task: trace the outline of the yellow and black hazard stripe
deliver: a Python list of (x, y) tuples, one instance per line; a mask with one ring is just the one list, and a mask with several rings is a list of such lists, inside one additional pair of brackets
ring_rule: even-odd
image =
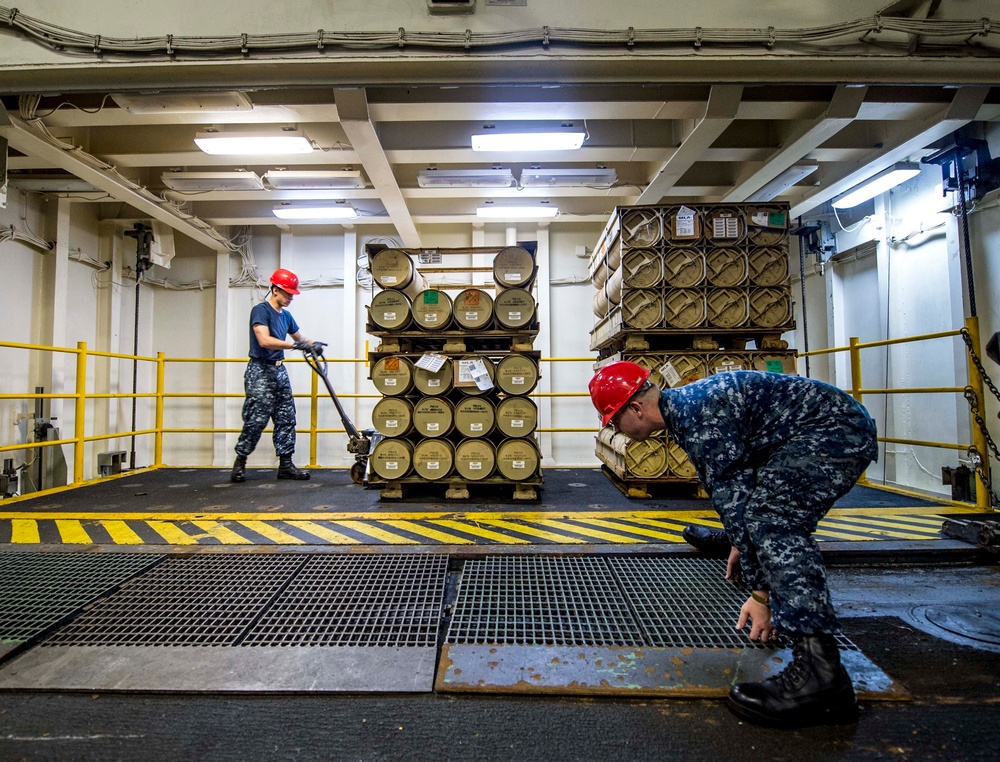
[[(0, 513), (0, 544), (141, 545), (519, 545), (578, 545), (601, 544), (630, 545), (683, 543), (682, 529), (689, 524), (722, 527), (713, 511), (685, 511), (639, 510), (633, 511), (544, 512), (532, 511), (467, 512), (291, 513), (89, 513)], [(925, 541), (941, 539), (942, 518), (938, 508), (834, 509), (820, 524), (815, 536), (820, 541)]]

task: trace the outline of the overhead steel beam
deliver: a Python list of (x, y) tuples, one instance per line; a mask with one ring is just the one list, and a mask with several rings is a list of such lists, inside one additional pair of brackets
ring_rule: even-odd
[(364, 88), (335, 88), (335, 99), (342, 126), (368, 177), (379, 194), (383, 204), (405, 247), (418, 248), (422, 245), (418, 232), (369, 115), (366, 92)]
[(64, 170), (102, 190), (116, 200), (130, 205), (140, 212), (169, 226), (176, 231), (213, 250), (227, 250), (223, 237), (207, 224), (196, 218), (182, 217), (170, 208), (140, 194), (125, 181), (80, 159), (81, 152), (64, 150), (45, 139), (20, 118), (13, 115), (0, 103), (0, 136), (9, 141), (10, 146), (27, 155), (36, 157)]
[(868, 87), (848, 88), (840, 85), (835, 92), (828, 108), (821, 117), (801, 129), (765, 161), (762, 167), (738, 180), (731, 191), (722, 198), (724, 202), (741, 202), (797, 162), (803, 159), (806, 155), (856, 119), (867, 93)]
[(791, 217), (795, 218), (806, 214), (821, 204), (838, 196), (877, 173), (897, 162), (910, 159), (914, 153), (922, 151), (935, 141), (945, 137), (977, 118), (989, 92), (990, 87), (964, 87), (956, 90), (951, 103), (931, 119), (916, 123), (906, 134), (895, 138), (862, 161), (855, 164), (838, 178), (791, 208)]
[(645, 204), (658, 203), (713, 143), (736, 118), (742, 97), (743, 85), (714, 85), (711, 90), (704, 115), (692, 126), (683, 139), (680, 145), (662, 165), (636, 203)]

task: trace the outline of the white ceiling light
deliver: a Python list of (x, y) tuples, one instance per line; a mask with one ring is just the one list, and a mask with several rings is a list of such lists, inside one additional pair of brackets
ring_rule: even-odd
[(417, 177), (419, 186), (423, 188), (432, 187), (491, 187), (496, 188), (509, 187), (514, 184), (514, 176), (510, 169), (447, 170), (441, 169), (420, 170)]
[(366, 184), (359, 170), (323, 171), (272, 170), (264, 174), (264, 179), (271, 188), (277, 190), (315, 190), (338, 189), (355, 189), (364, 188)]
[(597, 168), (593, 169), (581, 168), (554, 168), (552, 169), (526, 169), (522, 171), (520, 181), (522, 187), (584, 187), (611, 188), (617, 181), (617, 174), (615, 169)]
[(333, 205), (335, 206), (307, 207), (297, 206), (277, 207), (272, 210), (273, 214), (280, 219), (291, 220), (316, 220), (349, 219), (355, 218), (359, 215), (354, 208), (348, 205)]
[(559, 211), (558, 207), (546, 206), (486, 206), (477, 208), (477, 217), (481, 218), (496, 219), (538, 219), (553, 218), (557, 216)]
[(296, 130), (270, 133), (210, 132), (198, 133), (195, 138), (196, 145), (204, 152), (214, 155), (267, 155), (312, 153), (313, 148), (310, 140)]
[(585, 136), (584, 132), (518, 132), (514, 133), (493, 133), (473, 134), (471, 140), (471, 146), (474, 151), (538, 151), (561, 150), (575, 150), (581, 147)]
[(833, 209), (845, 209), (854, 207), (904, 182), (920, 173), (920, 165), (913, 163), (900, 162), (870, 178), (845, 195), (832, 202)]
[(796, 164), (786, 169), (745, 200), (749, 202), (764, 202), (769, 201), (784, 192), (807, 176), (818, 170), (819, 164)]
[(161, 180), (167, 188), (178, 191), (225, 191), (248, 190), (264, 190), (262, 179), (253, 172), (241, 171), (233, 172), (165, 172), (161, 174)]
[(253, 110), (253, 104), (245, 94), (237, 91), (221, 91), (219, 92), (187, 93), (119, 93), (111, 95), (112, 100), (121, 108), (133, 114), (171, 114), (248, 111)]

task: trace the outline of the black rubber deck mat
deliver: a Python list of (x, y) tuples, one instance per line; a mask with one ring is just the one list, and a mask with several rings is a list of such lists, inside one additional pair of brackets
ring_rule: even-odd
[(173, 557), (99, 603), (0, 670), (0, 688), (32, 689), (176, 691), (430, 691), (447, 573), (447, 557), (426, 555), (330, 556), (248, 554)]
[[(718, 560), (667, 558), (603, 558), (490, 557), (465, 563), (435, 685), (439, 691), (701, 696), (725, 696), (734, 682), (762, 679), (781, 669), (792, 656), (787, 641), (765, 647), (733, 629), (748, 592), (722, 580), (726, 564)], [(860, 695), (870, 698), (902, 698), (907, 694), (848, 641), (841, 638), (842, 656)]]
[(100, 595), (107, 592), (161, 560), (161, 556), (145, 554), (67, 554), (0, 553), (0, 657), (32, 640)]

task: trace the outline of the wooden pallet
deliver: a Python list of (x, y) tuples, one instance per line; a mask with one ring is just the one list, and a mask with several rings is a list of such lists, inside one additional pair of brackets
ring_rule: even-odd
[(540, 330), (537, 322), (523, 330), (514, 331), (497, 329), (472, 331), (463, 330), (425, 331), (385, 331), (370, 324), (366, 327), (368, 333), (379, 338), (380, 342), (374, 353), (381, 354), (418, 353), (427, 352), (459, 353), (492, 351), (501, 352), (523, 352), (532, 350), (534, 340)]
[(521, 481), (513, 481), (495, 476), (479, 481), (467, 481), (460, 478), (446, 478), (434, 481), (430, 481), (417, 476), (409, 476), (399, 480), (381, 481), (369, 481), (365, 487), (380, 490), (380, 500), (395, 500), (413, 497), (443, 498), (447, 500), (468, 500), (511, 496), (512, 500), (520, 502), (539, 500), (543, 482), (541, 475)]
[(698, 480), (684, 479), (673, 477), (664, 477), (653, 479), (642, 479), (631, 477), (621, 476), (606, 465), (602, 465), (602, 471), (612, 484), (622, 492), (628, 499), (679, 498), (696, 498), (703, 499), (709, 497)]

